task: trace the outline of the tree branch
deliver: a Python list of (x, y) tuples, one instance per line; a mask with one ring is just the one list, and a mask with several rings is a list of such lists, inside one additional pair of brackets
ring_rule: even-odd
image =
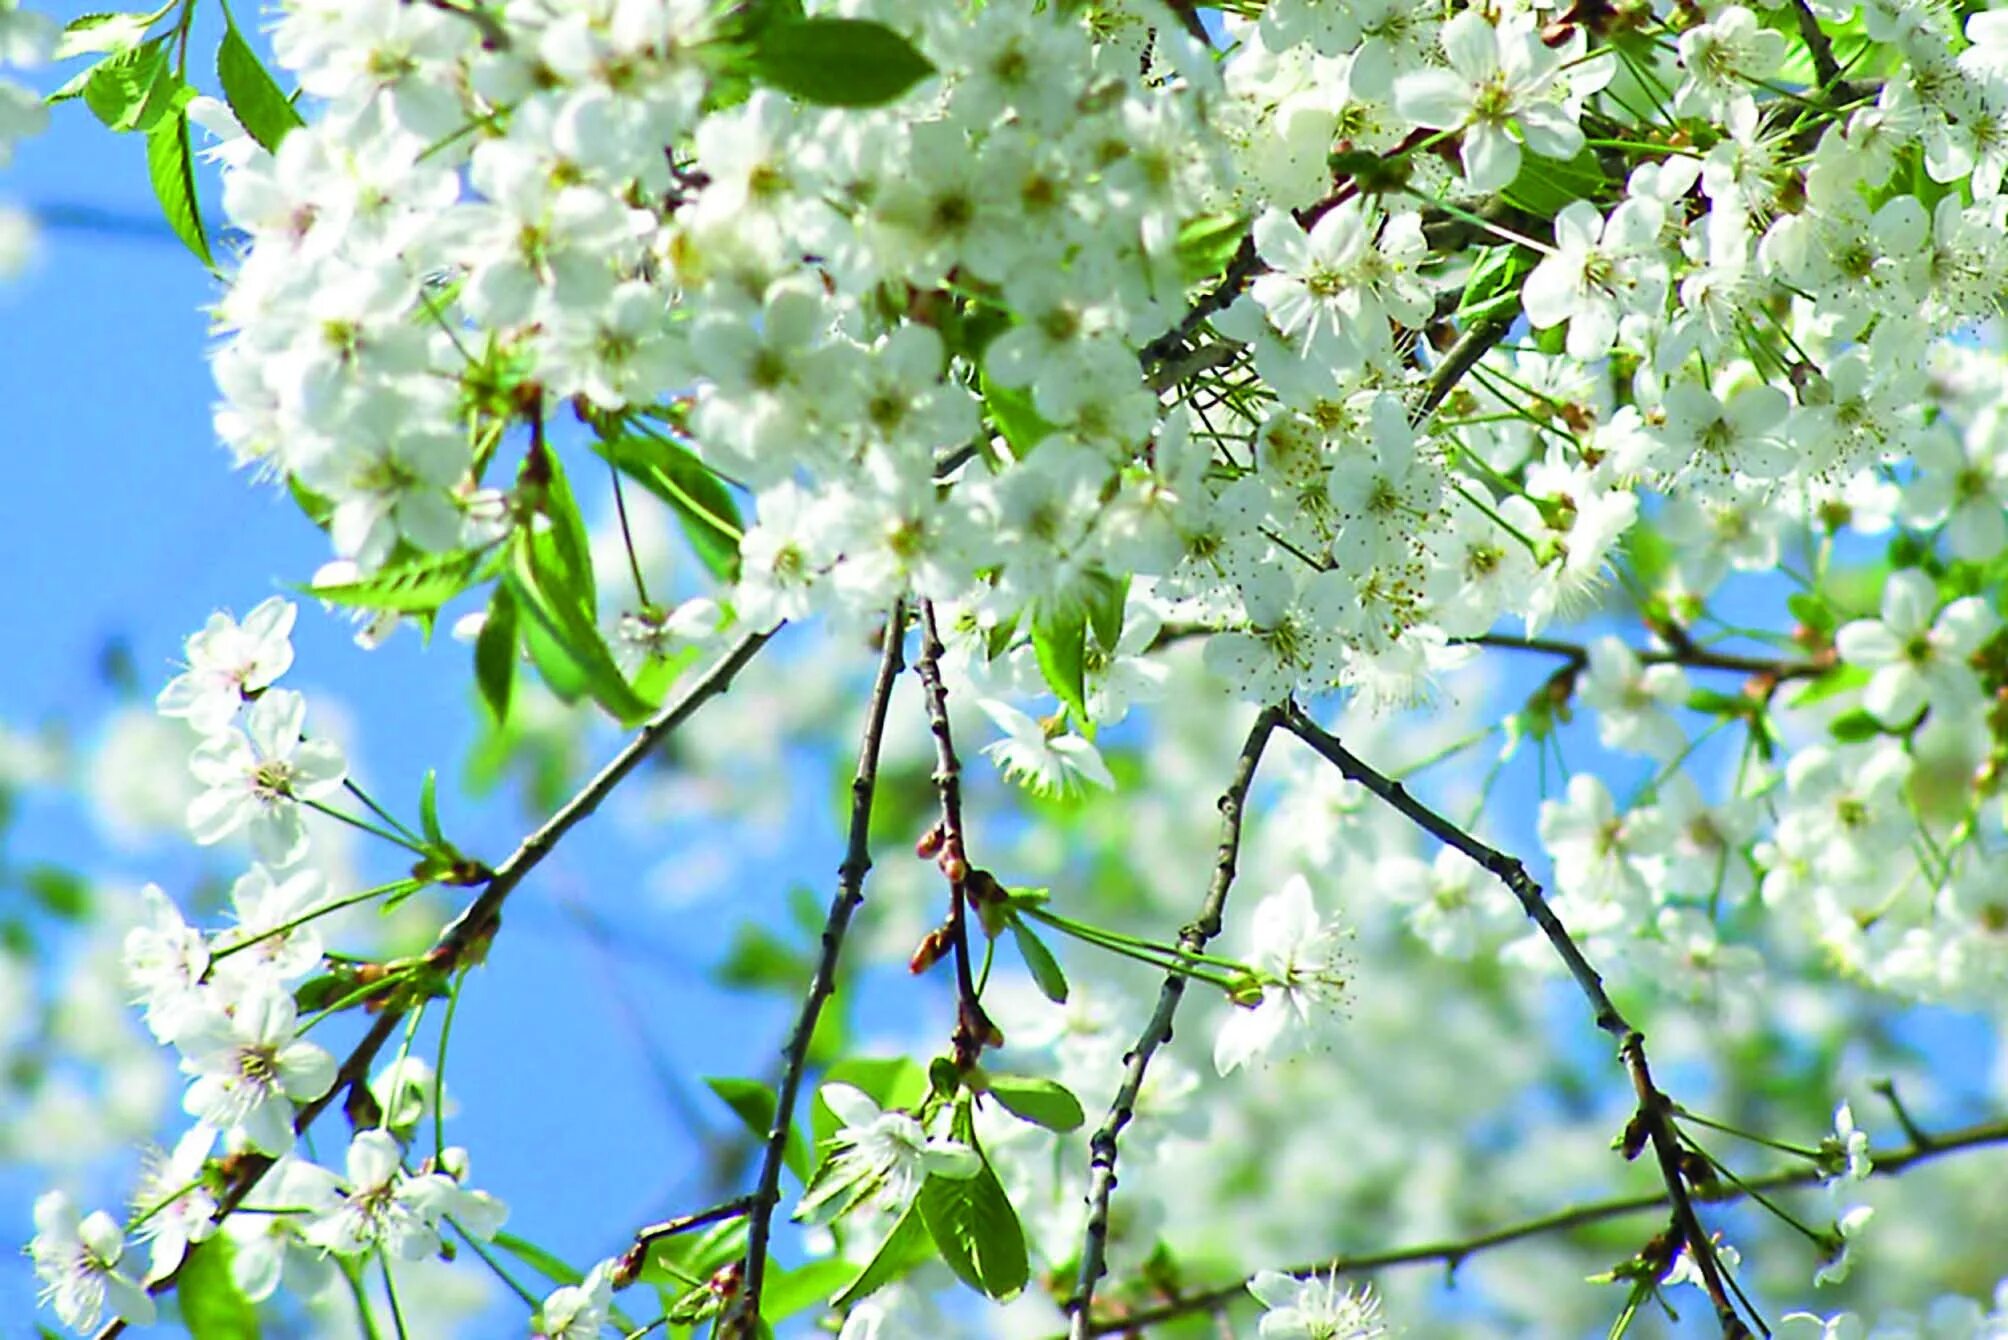
[[(1816, 678), (1834, 667), (1832, 661), (1819, 659), (1787, 660), (1717, 652), (1696, 643), (1683, 633), (1677, 638), (1669, 638), (1670, 649), (1634, 649), (1634, 653), (1643, 664), (1672, 664), (1689, 668), (1712, 669), (1746, 674), (1778, 683), (1797, 679)], [(1565, 658), (1578, 670), (1588, 666), (1589, 650), (1584, 644), (1549, 638), (1516, 638), (1499, 634), (1484, 634), (1459, 640), (1465, 643), (1508, 650), (1545, 653)]]
[[(576, 824), (586, 817), (667, 737), (708, 700), (726, 690), (738, 672), (769, 639), (770, 633), (750, 633), (740, 638), (719, 661), (681, 695), (658, 711), (605, 767), (523, 842), (490, 876), (480, 895), (442, 931), (421, 962), (436, 972), (449, 975), (465, 963), (479, 960), (499, 926), (502, 908), (510, 894)], [(342, 1091), (364, 1081), (377, 1054), (396, 1032), (406, 1008), (395, 1001), (384, 1008), (338, 1069), (335, 1082), (324, 1095), (300, 1106), (292, 1123), (296, 1135), (305, 1133)], [(240, 1158), (220, 1197), (214, 1219), (219, 1223), (242, 1203), (277, 1160), (252, 1152)], [(155, 1296), (174, 1288), (179, 1268), (146, 1286)], [(98, 1332), (97, 1340), (111, 1340), (125, 1331), (125, 1321), (117, 1318)]]
[[(1297, 1265), (1283, 1273), (1295, 1275), (1356, 1275), (1393, 1267), (1440, 1263), (1454, 1269), (1471, 1257), (1494, 1247), (1669, 1207), (1668, 1192), (1660, 1192), (1609, 1199), (1560, 1210), (1464, 1238), (1356, 1256), (1344, 1256)], [(1870, 1151), (1872, 1177), (1895, 1176), (1916, 1165), (1955, 1152), (2008, 1144), (2008, 1119), (1997, 1119), (1935, 1136), (1913, 1136), (1909, 1145), (1886, 1151)], [(1091, 1337), (1132, 1331), (1227, 1304), (1246, 1295), (1246, 1280), (1235, 1280), (1157, 1306), (1095, 1321), (1086, 1332)], [(1752, 1193), (1809, 1186), (1826, 1180), (1821, 1168), (1809, 1167), (1725, 1184), (1707, 1199), (1716, 1203), (1733, 1203)]]
[(1681, 1169), (1681, 1152), (1669, 1102), (1652, 1081), (1641, 1033), (1624, 1018), (1605, 991), (1602, 980), (1550, 907), (1539, 884), (1528, 875), (1522, 862), (1481, 842), (1409, 795), (1402, 785), (1371, 768), (1310, 719), (1292, 701), (1285, 709), (1281, 724), (1337, 768), (1437, 840), (1463, 853), (1506, 886), (1545, 935), (1590, 1005), (1598, 1028), (1618, 1039), (1621, 1058), (1631, 1078), (1639, 1107), (1626, 1135), (1626, 1157), (1635, 1157), (1647, 1142), (1652, 1145), (1667, 1191), (1675, 1229), (1692, 1257), (1727, 1340), (1735, 1340), (1749, 1334), (1729, 1296), (1718, 1257), (1693, 1207)]
[(903, 601), (895, 600), (882, 633), (882, 655), (870, 697), (853, 782), (846, 855), (839, 869), (839, 889), (831, 903), (822, 934), (820, 958), (787, 1047), (772, 1125), (767, 1135), (755, 1188), (750, 1198), (748, 1244), (743, 1263), (742, 1288), (721, 1333), (751, 1336), (756, 1331), (773, 1215), (780, 1197), (779, 1186), (796, 1102), (808, 1063), (809, 1051), (823, 1005), (834, 989), (836, 972), (848, 925), (863, 900), (862, 887), (872, 863), (869, 850), (870, 822), (883, 732), (894, 683), (904, 664), (905, 611)]
[(918, 672), (925, 689), (930, 728), (936, 744), (937, 767), (933, 777), (940, 797), (941, 815), (936, 831), (940, 843), (936, 861), (951, 885), (949, 917), (945, 928), (954, 956), (958, 996), (957, 1021), (952, 1040), (956, 1064), (965, 1071), (975, 1064), (993, 1029), (977, 997), (967, 933), (967, 906), (977, 873), (969, 862), (962, 819), (959, 761), (953, 743), (939, 661), (944, 650), (932, 601), (920, 602), (923, 632)]
[[(1092, 1138), (1088, 1207), (1076, 1292), (1066, 1305), (1071, 1340), (1082, 1340), (1091, 1333), (1089, 1324), (1095, 1288), (1106, 1271), (1106, 1251), (1110, 1205), (1115, 1185), (1120, 1133), (1132, 1118), (1148, 1066), (1156, 1050), (1171, 1038), (1173, 1019), (1187, 984), (1185, 974), (1175, 970), (1167, 973), (1154, 1012), (1125, 1061), (1124, 1077), (1104, 1123)], [(1178, 946), (1182, 957), (1198, 954), (1219, 933), (1226, 900), (1236, 872), (1245, 803), (1264, 749), (1283, 714), (1273, 706), (1260, 712), (1240, 752), (1232, 779), (1217, 803), (1221, 815), (1220, 836), (1213, 877), (1196, 920), (1182, 929)]]

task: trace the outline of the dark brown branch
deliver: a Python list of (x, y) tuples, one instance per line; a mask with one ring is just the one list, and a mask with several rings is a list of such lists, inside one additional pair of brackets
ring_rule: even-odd
[(752, 1210), (755, 1198), (751, 1195), (742, 1195), (702, 1210), (649, 1225), (637, 1230), (633, 1244), (623, 1256), (614, 1272), (615, 1287), (623, 1287), (637, 1277), (646, 1262), (647, 1249), (656, 1242), (725, 1220), (735, 1218)]
[(1814, 67), (1818, 88), (1832, 96), (1840, 82), (1840, 67), (1834, 55), (1830, 38), (1820, 27), (1819, 20), (1806, 0), (1793, 0), (1793, 6), (1800, 34), (1808, 49)]
[(938, 664), (944, 650), (932, 601), (922, 600), (920, 607), (923, 630), (918, 670), (925, 692), (930, 728), (935, 742), (937, 765), (933, 778), (940, 797), (937, 862), (950, 884), (950, 905), (946, 931), (953, 954), (957, 981), (957, 1019), (952, 1041), (956, 1064), (965, 1071), (975, 1064), (992, 1033), (992, 1026), (978, 999), (969, 947), (967, 905), (981, 873), (970, 865), (962, 816), (959, 761), (955, 751), (947, 709), (946, 690)]
[[(1664, 664), (1741, 673), (1779, 683), (1790, 680), (1816, 678), (1832, 668), (1831, 662), (1818, 659), (1786, 660), (1718, 652), (1697, 644), (1684, 632), (1668, 639), (1672, 645), (1667, 649), (1633, 649), (1642, 664)], [(1543, 653), (1566, 658), (1575, 670), (1587, 668), (1590, 649), (1579, 643), (1547, 638), (1518, 638), (1497, 634), (1485, 634), (1460, 640), (1468, 644), (1511, 650)], [(1666, 636), (1664, 627), (1655, 630)]]
[[(1440, 1263), (1453, 1268), (1486, 1250), (1602, 1222), (1669, 1208), (1669, 1195), (1664, 1191), (1618, 1198), (1567, 1208), (1465, 1238), (1301, 1264), (1283, 1272), (1294, 1275), (1357, 1275), (1388, 1268)], [(1870, 1151), (1872, 1177), (1895, 1176), (1915, 1165), (1959, 1151), (2008, 1144), (2008, 1119), (1980, 1123), (1936, 1136), (1913, 1135), (1909, 1145), (1886, 1151)], [(1089, 1337), (1124, 1333), (1223, 1306), (1246, 1296), (1246, 1280), (1237, 1280), (1186, 1295), (1171, 1302), (1097, 1320), (1087, 1330)], [(1811, 1186), (1827, 1179), (1822, 1169), (1812, 1166), (1723, 1184), (1707, 1198), (1714, 1203), (1734, 1203), (1749, 1194)]]
[(784, 1054), (785, 1058), (772, 1124), (767, 1134), (755, 1189), (750, 1198), (747, 1252), (743, 1260), (742, 1287), (721, 1334), (753, 1335), (757, 1329), (773, 1212), (777, 1205), (793, 1112), (808, 1063), (809, 1052), (822, 1007), (834, 989), (837, 968), (848, 926), (863, 900), (863, 883), (872, 864), (869, 851), (870, 823), (884, 727), (895, 679), (904, 667), (905, 603), (895, 600), (882, 634), (882, 654), (868, 705), (851, 793), (846, 855), (839, 869), (839, 887), (827, 913), (818, 963)]
[[(1097, 1284), (1106, 1271), (1106, 1252), (1110, 1207), (1115, 1186), (1120, 1134), (1134, 1114), (1147, 1069), (1157, 1049), (1171, 1038), (1174, 1017), (1187, 983), (1184, 973), (1175, 970), (1167, 973), (1152, 1015), (1126, 1059), (1123, 1079), (1106, 1119), (1090, 1141), (1089, 1208), (1075, 1293), (1066, 1304), (1072, 1340), (1089, 1336), (1092, 1305)], [(1196, 919), (1181, 931), (1178, 946), (1181, 957), (1199, 954), (1220, 931), (1226, 900), (1236, 872), (1246, 799), (1263, 752), (1282, 715), (1278, 708), (1267, 708), (1257, 718), (1241, 750), (1230, 783), (1219, 799), (1220, 837), (1212, 879)]]
[(1646, 1058), (1643, 1035), (1624, 1018), (1608, 995), (1599, 976), (1550, 907), (1541, 889), (1519, 860), (1485, 844), (1409, 795), (1402, 785), (1371, 768), (1291, 703), (1286, 708), (1281, 724), (1342, 772), (1438, 841), (1461, 852), (1505, 885), (1540, 929), (1590, 1005), (1598, 1028), (1616, 1038), (1639, 1104), (1633, 1126), (1640, 1133), (1636, 1148), (1627, 1137), (1627, 1157), (1635, 1156), (1648, 1141), (1652, 1145), (1667, 1191), (1675, 1228), (1694, 1261), (1726, 1339), (1749, 1335), (1729, 1295), (1717, 1255), (1695, 1212), (1681, 1170), (1679, 1138), (1673, 1125), (1671, 1105), (1653, 1083)]
[[(705, 702), (726, 690), (737, 673), (768, 640), (768, 632), (746, 634), (696, 682), (649, 720), (615, 757), (493, 871), (481, 893), (440, 935), (422, 960), (427, 969), (446, 976), (480, 959), (500, 924), (501, 911), (509, 895), (575, 825), (596, 810), (615, 787)], [(385, 1006), (339, 1068), (335, 1081), (326, 1094), (299, 1107), (293, 1123), (296, 1134), (303, 1134), (341, 1093), (364, 1081), (377, 1055), (397, 1030), (407, 1007), (394, 1001)], [(222, 1194), (214, 1217), (219, 1223), (241, 1204), (277, 1160), (255, 1152), (239, 1159)], [(147, 1285), (156, 1296), (173, 1288), (179, 1269)], [(97, 1340), (111, 1340), (125, 1330), (124, 1320), (114, 1320), (98, 1332)]]

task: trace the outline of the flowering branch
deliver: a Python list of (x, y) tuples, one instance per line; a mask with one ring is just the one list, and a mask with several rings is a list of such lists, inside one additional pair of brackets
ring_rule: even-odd
[(1410, 796), (1403, 786), (1371, 768), (1305, 715), (1294, 702), (1285, 707), (1281, 724), (1340, 770), (1344, 777), (1361, 785), (1427, 833), (1471, 859), (1507, 887), (1544, 934), (1592, 1008), (1597, 1027), (1616, 1038), (1637, 1099), (1637, 1111), (1624, 1136), (1625, 1156), (1634, 1157), (1650, 1142), (1665, 1183), (1678, 1242), (1686, 1245), (1713, 1305), (1724, 1336), (1739, 1338), (1750, 1334), (1729, 1297), (1722, 1267), (1693, 1207), (1682, 1171), (1682, 1152), (1670, 1102), (1652, 1081), (1641, 1033), (1626, 1020), (1608, 996), (1601, 979), (1552, 910), (1541, 889), (1519, 860), (1483, 843)]
[[(726, 690), (737, 673), (769, 639), (769, 633), (750, 633), (742, 637), (711, 669), (648, 721), (620, 752), (494, 870), (479, 896), (439, 934), (434, 946), (418, 962), (436, 974), (450, 975), (466, 962), (479, 961), (500, 925), (502, 906), (512, 892), (574, 826), (593, 812), (626, 777), (705, 702)], [(299, 1106), (292, 1124), (296, 1135), (305, 1133), (340, 1093), (362, 1082), (379, 1052), (397, 1031), (409, 1004), (393, 993), (368, 1030), (340, 1066), (334, 1083), (323, 1095)], [(252, 1150), (239, 1157), (229, 1182), (218, 1198), (214, 1218), (219, 1222), (236, 1209), (277, 1161), (272, 1157)], [(171, 1290), (179, 1276), (180, 1267), (146, 1286), (155, 1295)], [(125, 1330), (124, 1319), (115, 1319), (98, 1332), (98, 1340), (111, 1340)]]
[[(1105, 1121), (1092, 1138), (1088, 1208), (1076, 1292), (1066, 1303), (1071, 1340), (1082, 1340), (1091, 1333), (1090, 1320), (1095, 1288), (1106, 1271), (1106, 1244), (1120, 1133), (1133, 1117), (1146, 1072), (1155, 1051), (1171, 1037), (1173, 1019), (1187, 984), (1184, 972), (1167, 972), (1154, 1012), (1126, 1058), (1123, 1079)], [(1235, 875), (1246, 799), (1260, 760), (1274, 728), (1285, 719), (1280, 708), (1264, 708), (1253, 725), (1239, 755), (1231, 781), (1219, 800), (1221, 831), (1213, 877), (1197, 918), (1182, 930), (1178, 945), (1181, 958), (1199, 954), (1220, 931), (1227, 896)]]
[[(1580, 1204), (1456, 1240), (1405, 1247), (1378, 1253), (1330, 1258), (1294, 1267), (1283, 1273), (1355, 1275), (1402, 1266), (1442, 1263), (1453, 1270), (1476, 1254), (1512, 1243), (1668, 1207), (1670, 1193), (1662, 1191)], [(1909, 1133), (1909, 1144), (1885, 1151), (1870, 1151), (1870, 1176), (1889, 1177), (1932, 1159), (1957, 1152), (2008, 1144), (2008, 1117), (1975, 1124), (1932, 1137), (1922, 1132)], [(1246, 1295), (1246, 1282), (1239, 1280), (1192, 1293), (1160, 1305), (1094, 1321), (1085, 1332), (1090, 1337), (1135, 1331), (1173, 1319), (1217, 1308)], [(1715, 1203), (1732, 1203), (1755, 1193), (1815, 1185), (1831, 1176), (1817, 1165), (1722, 1184), (1706, 1198)]]
[(883, 731), (894, 681), (904, 666), (905, 607), (902, 601), (895, 600), (882, 632), (883, 652), (869, 701), (854, 779), (846, 856), (839, 869), (839, 889), (831, 904), (821, 938), (821, 955), (785, 1052), (785, 1062), (771, 1126), (765, 1140), (760, 1169), (747, 1211), (749, 1219), (748, 1244), (743, 1263), (743, 1288), (724, 1333), (750, 1335), (756, 1330), (773, 1212), (779, 1202), (779, 1185), (795, 1106), (822, 1006), (834, 989), (837, 966), (848, 925), (863, 900), (862, 887), (870, 866), (869, 831)]

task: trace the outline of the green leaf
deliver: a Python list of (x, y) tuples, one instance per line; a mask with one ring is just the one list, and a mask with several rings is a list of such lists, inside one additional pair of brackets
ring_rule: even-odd
[(892, 102), (935, 71), (935, 67), (894, 30), (874, 21), (834, 18), (815, 18), (774, 24), (760, 33), (752, 50), (751, 71), (755, 79), (810, 104), (867, 108)]
[(212, 269), (214, 264), (204, 231), (197, 199), (187, 115), (184, 108), (177, 107), (171, 116), (161, 117), (147, 133), (147, 157), (150, 180), (170, 227), (196, 257)]
[(1007, 1195), (985, 1159), (977, 1174), (966, 1180), (929, 1176), (915, 1201), (923, 1222), (943, 1260), (966, 1284), (994, 1299), (1007, 1300), (1021, 1292), (1029, 1279), (1029, 1267), (1022, 1227)]
[(83, 54), (124, 52), (141, 44), (147, 31), (163, 14), (164, 10), (149, 14), (97, 12), (83, 15), (69, 22), (51, 53), (51, 61), (62, 62)]
[(339, 604), (404, 613), (426, 613), (435, 612), (484, 576), (482, 569), (491, 552), (487, 549), (463, 549), (438, 553), (418, 552), (391, 562), (357, 581), (301, 588), (302, 594)]
[(482, 697), (498, 724), (507, 721), (517, 661), (518, 628), (516, 599), (508, 583), (496, 584), (490, 600), (487, 616), (475, 641), (474, 659), (477, 684)]
[(1788, 609), (1799, 623), (1808, 629), (1823, 633), (1831, 632), (1837, 624), (1836, 616), (1826, 601), (1808, 592), (1801, 591), (1791, 594), (1786, 601)]
[(848, 1309), (879, 1288), (903, 1276), (935, 1253), (917, 1204), (908, 1208), (894, 1225), (869, 1262), (850, 1284), (830, 1300), (830, 1307), (839, 1310)]
[(1484, 249), (1470, 270), (1457, 314), (1463, 320), (1468, 321), (1492, 313), (1510, 303), (1518, 305), (1520, 283), (1534, 267), (1534, 262), (1515, 244)]
[(1789, 706), (1796, 708), (1809, 706), (1866, 685), (1871, 676), (1866, 667), (1857, 665), (1841, 665), (1811, 681), (1790, 701)]
[(446, 845), (441, 829), (437, 809), (437, 775), (435, 769), (428, 769), (422, 781), (419, 807), (422, 833), (432, 845), (442, 847)]
[(1014, 939), (1028, 970), (1042, 994), (1055, 1004), (1065, 1004), (1069, 994), (1068, 983), (1058, 961), (1036, 933), (1014, 913), (1011, 923)]
[(988, 1093), (1009, 1111), (1023, 1120), (1062, 1133), (1075, 1131), (1084, 1123), (1085, 1113), (1078, 1099), (1065, 1087), (1050, 1079), (992, 1074), (988, 1076)]
[(503, 1230), (493, 1235), (492, 1242), (547, 1278), (560, 1285), (577, 1285), (585, 1275), (542, 1247)]
[[(777, 1104), (776, 1094), (770, 1086), (757, 1080), (741, 1078), (706, 1077), (703, 1082), (764, 1142), (771, 1132)], [(812, 1172), (810, 1154), (799, 1127), (791, 1122), (785, 1149), (784, 1160), (787, 1168), (806, 1184)]]
[(1726, 718), (1749, 715), (1754, 704), (1752, 699), (1739, 694), (1734, 695), (1706, 689), (1698, 689), (1691, 692), (1685, 703), (1688, 710)]
[(739, 543), (745, 529), (738, 509), (727, 486), (690, 451), (666, 439), (638, 434), (623, 434), (595, 442), (593, 449), (668, 505), (677, 516), (690, 546), (710, 573), (721, 580), (736, 581), (739, 567)]
[(1063, 704), (1084, 724), (1088, 719), (1085, 704), (1085, 659), (1086, 613), (1079, 604), (1069, 601), (1042, 601), (1033, 616), (1032, 637), (1036, 658), (1045, 680)]
[(1103, 651), (1113, 652), (1121, 637), (1131, 577), (1128, 573), (1115, 577), (1099, 570), (1087, 572), (1085, 579), (1089, 594), (1086, 603), (1086, 619)]
[(1523, 154), (1520, 171), (1503, 192), (1508, 203), (1541, 217), (1551, 219), (1575, 199), (1593, 199), (1606, 185), (1605, 173), (1593, 150), (1586, 147), (1570, 160), (1556, 160), (1529, 153)]
[(259, 1329), (255, 1308), (240, 1292), (231, 1274), (230, 1261), (233, 1250), (229, 1236), (220, 1233), (189, 1248), (175, 1282), (182, 1319), (192, 1340), (257, 1340)]
[(580, 589), (575, 567), (560, 557), (562, 547), (552, 533), (521, 535), (513, 546), (508, 581), (528, 618), (522, 622), (526, 643), (550, 686), (559, 695), (586, 693), (625, 725), (637, 725), (651, 713), (650, 705), (638, 696), (620, 672), (596, 626), (589, 591)]
[(303, 124), (302, 118), (233, 24), (228, 24), (217, 55), (217, 73), (227, 102), (241, 124), (257, 143), (274, 153), (287, 133)]
[(170, 108), (177, 89), (186, 86), (171, 72), (164, 38), (156, 38), (99, 62), (90, 72), (81, 89), (81, 96), (101, 122), (114, 132), (150, 131)]
[(597, 615), (597, 591), (590, 550), (590, 538), (579, 507), (569, 485), (565, 469), (555, 452), (546, 448), (531, 454), (518, 478), (529, 482), (524, 492), (533, 499), (534, 508), (550, 521), (550, 530), (539, 534), (539, 541), (548, 544), (547, 560), (556, 560), (552, 571), (562, 578), (562, 587), (577, 593), (576, 598), (589, 622)]
[(86, 880), (74, 872), (50, 864), (37, 864), (27, 868), (21, 875), (21, 883), (47, 911), (64, 920), (77, 921), (88, 915), (91, 907), (90, 886)]
[(776, 1270), (770, 1267), (761, 1296), (761, 1316), (768, 1323), (778, 1322), (820, 1304), (834, 1291), (844, 1287), (859, 1274), (855, 1263), (835, 1258), (825, 1258), (810, 1261), (793, 1270)]
[(1004, 387), (994, 382), (985, 370), (978, 376), (985, 407), (997, 429), (1006, 439), (1015, 455), (1021, 459), (1031, 452), (1046, 437), (1056, 431), (1056, 427), (1037, 413), (1030, 390)]
[(1215, 213), (1190, 220), (1181, 227), (1176, 240), (1176, 254), (1184, 282), (1192, 284), (1219, 274), (1239, 250), (1247, 234), (1248, 222), (1241, 216), (1229, 213)]
[(1829, 723), (1828, 730), (1835, 739), (1845, 743), (1862, 742), (1882, 734), (1884, 729), (1881, 722), (1865, 709), (1857, 709), (1840, 716)]

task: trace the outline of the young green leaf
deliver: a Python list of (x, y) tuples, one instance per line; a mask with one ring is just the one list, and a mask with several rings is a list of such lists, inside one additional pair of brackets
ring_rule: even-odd
[(404, 613), (434, 612), (486, 575), (481, 572), (492, 551), (487, 549), (463, 549), (437, 553), (418, 552), (391, 562), (356, 581), (303, 588), (303, 594), (339, 604)]
[(138, 46), (143, 40), (148, 29), (165, 13), (165, 9), (149, 14), (116, 13), (102, 12), (85, 14), (68, 22), (50, 55), (51, 61), (59, 63), (84, 54), (124, 52)]
[(517, 604), (510, 585), (503, 581), (495, 586), (487, 613), (474, 645), (475, 674), (480, 694), (498, 723), (506, 722), (508, 716), (517, 661), (518, 628), (517, 623)]
[[(749, 1130), (764, 1141), (771, 1131), (777, 1102), (774, 1089), (758, 1080), (740, 1078), (706, 1077), (704, 1082), (745, 1124)], [(809, 1151), (798, 1125), (791, 1123), (783, 1159), (787, 1168), (806, 1184), (813, 1170)]]
[(172, 114), (160, 117), (147, 132), (147, 157), (150, 180), (170, 227), (196, 257), (209, 267), (214, 264), (203, 226), (196, 192), (188, 120), (184, 107), (177, 107)]
[(428, 842), (437, 848), (446, 846), (438, 816), (437, 805), (437, 775), (435, 769), (428, 769), (423, 779), (419, 806), (422, 831)]
[(929, 1176), (915, 1202), (924, 1224), (944, 1262), (969, 1286), (1001, 1302), (1017, 1296), (1029, 1279), (1029, 1267), (1022, 1227), (1009, 1199), (986, 1160), (975, 1176), (965, 1179)]
[(843, 1288), (859, 1274), (855, 1263), (834, 1257), (808, 1261), (794, 1270), (782, 1270), (770, 1265), (760, 1299), (762, 1320), (770, 1324), (784, 1320), (819, 1304), (835, 1290)]
[(850, 1284), (830, 1299), (830, 1307), (840, 1311), (849, 1308), (879, 1288), (901, 1277), (934, 1255), (934, 1247), (917, 1205), (908, 1208), (895, 1223), (869, 1262)]
[(229, 106), (248, 134), (268, 151), (275, 151), (287, 133), (303, 124), (301, 116), (233, 24), (228, 24), (217, 54), (217, 74)]
[(1118, 577), (1095, 569), (1084, 576), (1089, 593), (1086, 605), (1086, 619), (1103, 651), (1113, 651), (1121, 637), (1131, 577), (1127, 572)]
[(1219, 274), (1239, 250), (1248, 234), (1248, 222), (1239, 215), (1228, 213), (1214, 213), (1191, 220), (1181, 227), (1176, 240), (1176, 253), (1183, 279), (1188, 283), (1195, 283)]
[(1028, 1122), (1062, 1133), (1078, 1129), (1085, 1121), (1085, 1113), (1078, 1099), (1065, 1087), (1050, 1079), (992, 1074), (988, 1078), (988, 1093), (1010, 1112)]
[(1085, 662), (1086, 612), (1073, 601), (1043, 601), (1035, 613), (1032, 626), (1033, 644), (1038, 664), (1048, 685), (1079, 722), (1085, 724), (1088, 720), (1085, 702)]
[(1011, 922), (1014, 939), (1028, 970), (1042, 994), (1055, 1003), (1064, 1004), (1068, 998), (1069, 990), (1066, 978), (1057, 960), (1039, 937), (1014, 912)]
[(1022, 459), (1046, 437), (1056, 431), (1056, 427), (1037, 413), (1031, 393), (1025, 389), (999, 386), (985, 371), (978, 374), (985, 409), (1016, 455)]
[(896, 31), (873, 21), (836, 18), (812, 18), (772, 24), (758, 35), (750, 58), (753, 78), (807, 103), (831, 106), (870, 107), (891, 103), (935, 71), (935, 67)]
[(677, 516), (690, 546), (713, 576), (723, 580), (737, 580), (739, 562), (739, 543), (745, 529), (738, 509), (726, 485), (692, 453), (668, 439), (637, 434), (623, 434), (595, 442), (593, 449), (668, 505)]
[(492, 1239), (493, 1244), (508, 1252), (550, 1280), (561, 1285), (576, 1285), (583, 1280), (584, 1274), (542, 1247), (505, 1231), (496, 1233)]
[(231, 1273), (232, 1240), (226, 1234), (217, 1234), (189, 1248), (176, 1279), (182, 1320), (192, 1340), (257, 1340), (259, 1329), (255, 1308), (242, 1294)]
[(530, 616), (522, 622), (526, 645), (555, 693), (585, 692), (623, 724), (636, 725), (650, 714), (650, 706), (636, 694), (619, 670), (595, 624), (589, 593), (578, 588), (574, 567), (559, 557), (561, 547), (550, 533), (520, 536), (512, 548), (509, 581), (522, 610)]
[(170, 108), (176, 91), (185, 86), (170, 70), (165, 38), (156, 38), (105, 59), (93, 67), (80, 92), (86, 104), (107, 128), (117, 132), (149, 131)]

